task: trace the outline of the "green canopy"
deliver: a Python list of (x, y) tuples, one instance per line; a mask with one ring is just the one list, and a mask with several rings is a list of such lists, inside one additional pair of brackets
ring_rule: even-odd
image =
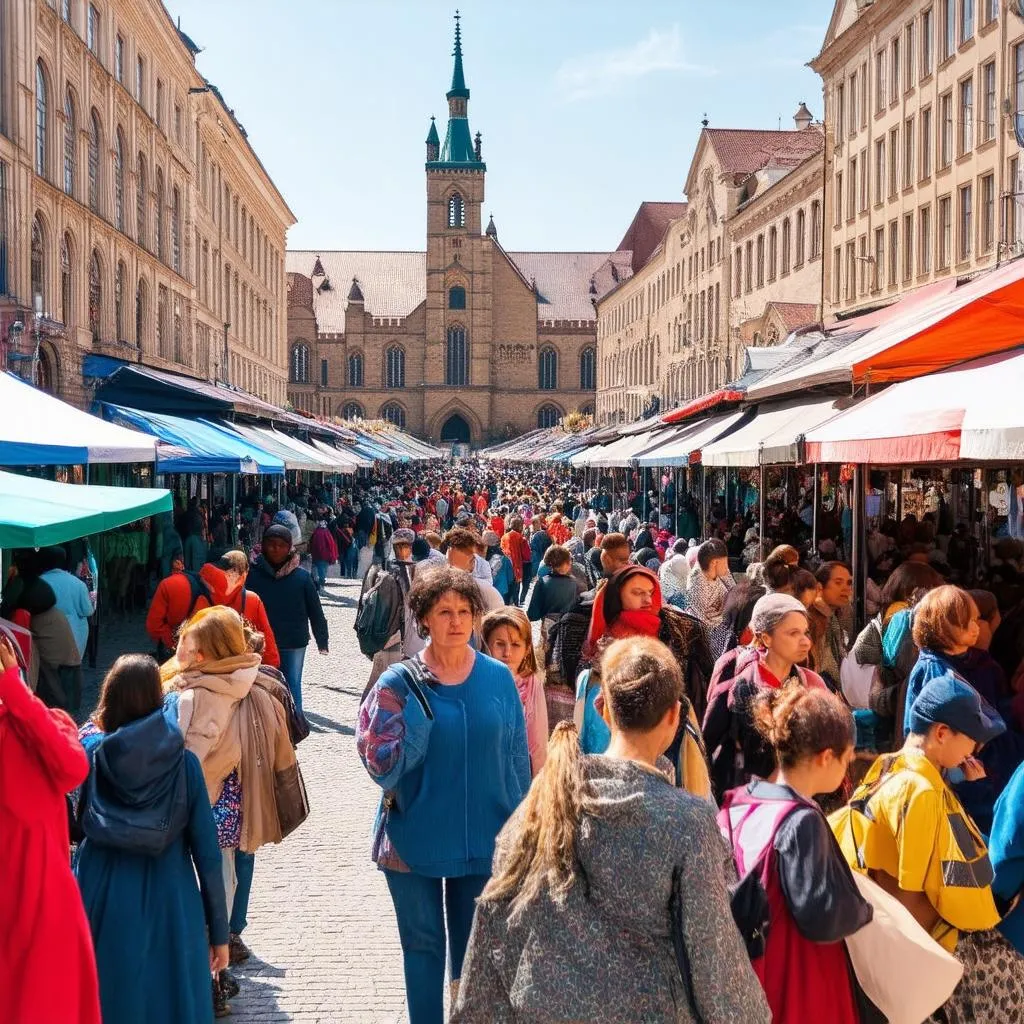
[(19, 548), (42, 547), (109, 530), (151, 515), (173, 511), (171, 492), (163, 489), (67, 484), (0, 471), (0, 548)]

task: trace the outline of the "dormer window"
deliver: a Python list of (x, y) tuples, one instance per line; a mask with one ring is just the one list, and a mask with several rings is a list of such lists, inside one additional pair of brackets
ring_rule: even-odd
[(448, 202), (448, 228), (461, 228), (465, 226), (465, 208), (464, 201), (460, 194), (456, 192), (451, 195)]

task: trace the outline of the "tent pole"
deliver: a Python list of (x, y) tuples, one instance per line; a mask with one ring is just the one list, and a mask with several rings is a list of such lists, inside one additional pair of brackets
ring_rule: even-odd
[(868, 469), (867, 465), (856, 464), (854, 471), (853, 488), (853, 542), (852, 565), (855, 584), (855, 613), (857, 622), (864, 622), (864, 602), (866, 591), (866, 560), (864, 556), (865, 546), (865, 512), (864, 483)]
[(820, 465), (816, 463), (814, 467), (812, 517), (812, 556), (817, 554), (818, 511), (819, 501), (819, 491)]
[(760, 560), (763, 561), (766, 556), (766, 504), (765, 491), (766, 467), (762, 465), (760, 468), (759, 483), (759, 519), (758, 530), (759, 546), (758, 548)]

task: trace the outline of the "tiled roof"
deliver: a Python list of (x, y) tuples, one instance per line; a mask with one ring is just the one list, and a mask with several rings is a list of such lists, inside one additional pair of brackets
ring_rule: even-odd
[(801, 130), (705, 129), (718, 157), (723, 174), (746, 175), (770, 163), (777, 166), (795, 165), (823, 148), (823, 137), (819, 128), (813, 127)]
[(813, 303), (799, 303), (774, 302), (770, 304), (778, 313), (785, 327), (788, 332), (817, 322), (817, 305)]
[[(412, 313), (426, 299), (426, 258), (424, 252), (373, 252), (289, 250), (286, 255), (286, 271), (311, 278), (318, 257), (326, 277), (313, 277), (313, 306), (320, 333), (344, 333), (347, 298), (354, 276), (358, 280), (365, 302), (364, 308), (370, 316), (385, 318), (402, 318)], [(596, 316), (591, 300), (599, 297), (616, 284), (609, 275), (597, 275), (609, 259), (609, 253), (539, 253), (507, 253), (527, 282), (535, 279), (539, 296), (537, 320), (594, 320)], [(591, 294), (591, 279), (596, 275), (602, 278), (595, 281), (598, 293)]]
[(685, 215), (687, 208), (687, 202), (642, 202), (618, 248), (619, 251), (632, 251), (631, 267), (634, 273), (644, 266), (663, 238), (670, 222)]

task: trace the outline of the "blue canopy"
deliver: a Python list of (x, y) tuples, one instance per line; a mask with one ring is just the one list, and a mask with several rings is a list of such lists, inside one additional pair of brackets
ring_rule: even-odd
[(157, 473), (183, 472), (282, 475), (285, 469), (283, 460), (234, 433), (217, 427), (208, 422), (191, 420), (172, 415), (142, 411), (103, 402), (104, 416), (113, 422), (132, 427), (158, 437), (166, 446), (158, 446), (156, 468)]

